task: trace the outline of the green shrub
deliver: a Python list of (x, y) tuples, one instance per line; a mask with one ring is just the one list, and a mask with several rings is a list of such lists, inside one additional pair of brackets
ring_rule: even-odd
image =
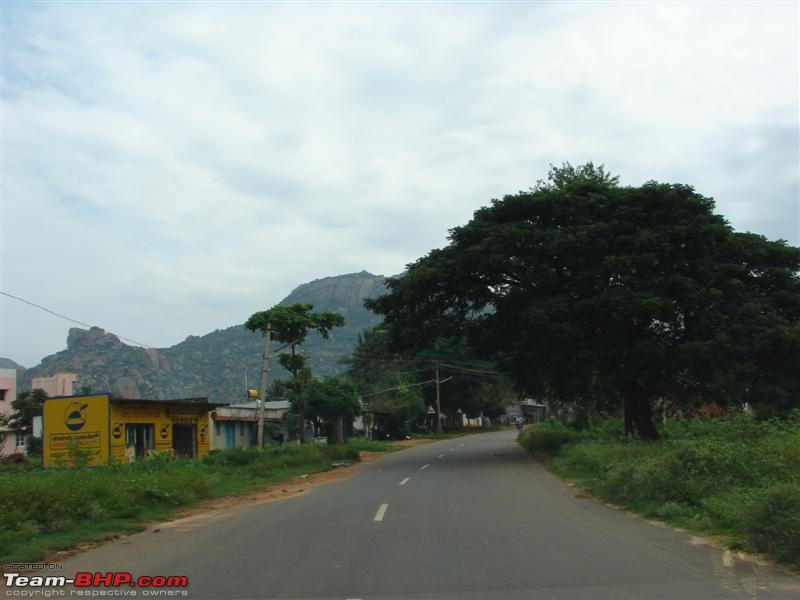
[(743, 515), (742, 528), (752, 546), (757, 550), (771, 554), (779, 560), (800, 567), (800, 485), (789, 483), (773, 485), (762, 493), (761, 497), (752, 502)]
[(212, 465), (226, 465), (233, 466), (250, 464), (261, 458), (264, 452), (269, 452), (269, 449), (262, 451), (255, 447), (248, 447), (246, 448), (238, 448), (221, 451), (215, 451), (203, 457), (202, 461), (207, 464)]
[(535, 453), (553, 454), (559, 451), (562, 446), (579, 438), (579, 434), (575, 431), (554, 423), (541, 423), (520, 432), (518, 439), (520, 444), (530, 452)]
[(699, 532), (723, 534), (733, 543), (764, 552), (783, 562), (800, 565), (800, 421), (799, 412), (784, 420), (755, 418), (746, 414), (736, 414), (727, 419), (670, 420), (661, 429), (663, 440), (656, 442), (622, 440), (612, 435), (619, 423), (599, 424), (576, 439), (557, 426), (542, 425), (523, 432), (519, 442), (528, 449), (544, 448), (548, 464), (555, 473), (574, 480), (600, 497), (652, 517), (663, 519)]

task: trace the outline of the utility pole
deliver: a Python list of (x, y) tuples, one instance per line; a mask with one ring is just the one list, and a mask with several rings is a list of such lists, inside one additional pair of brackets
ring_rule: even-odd
[(441, 433), (442, 431), (441, 413), (440, 396), (439, 365), (438, 361), (434, 361), (435, 373), (436, 395), (437, 429), (436, 427), (437, 433)]
[(258, 447), (263, 448), (263, 426), (264, 408), (266, 400), (269, 364), (269, 359), (271, 332), (271, 324), (268, 323), (264, 336), (264, 346), (260, 379), (260, 385), (259, 396), (260, 398), (258, 411), (257, 438)]

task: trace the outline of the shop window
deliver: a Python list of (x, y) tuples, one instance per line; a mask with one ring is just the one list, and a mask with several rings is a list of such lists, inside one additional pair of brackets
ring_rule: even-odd
[(126, 433), (126, 457), (130, 460), (137, 458), (141, 458), (147, 455), (147, 452), (154, 449), (154, 424), (129, 424), (125, 425)]

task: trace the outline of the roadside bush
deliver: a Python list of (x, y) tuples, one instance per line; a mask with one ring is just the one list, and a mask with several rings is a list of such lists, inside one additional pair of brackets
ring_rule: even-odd
[(625, 438), (624, 433), (624, 420), (620, 417), (614, 417), (605, 419), (600, 421), (594, 422), (588, 432), (589, 438), (599, 440), (617, 440), (621, 441)]
[(773, 486), (764, 491), (762, 495), (745, 510), (742, 521), (742, 528), (754, 549), (771, 554), (779, 560), (800, 567), (800, 485), (787, 483)]
[(518, 439), (519, 443), (530, 452), (534, 453), (555, 454), (565, 444), (579, 439), (579, 434), (573, 430), (555, 423), (541, 423), (535, 425), (520, 432)]
[(42, 438), (40, 437), (27, 436), (25, 442), (26, 440), (26, 447), (28, 455), (41, 455), (43, 447)]
[(538, 426), (522, 432), (518, 441), (526, 448), (542, 455), (555, 473), (573, 480), (597, 496), (649, 516), (659, 518), (699, 532), (725, 535), (732, 543), (764, 552), (783, 562), (800, 566), (800, 416), (800, 411), (787, 420), (759, 419), (747, 414), (734, 415), (727, 419), (673, 420), (661, 428), (663, 439), (655, 443), (621, 439), (613, 433), (618, 424), (610, 420), (578, 435), (570, 436), (568, 430), (548, 425)]
[(245, 448), (238, 448), (221, 451), (214, 451), (202, 458), (202, 462), (211, 465), (224, 465), (233, 466), (251, 464), (260, 458), (266, 450), (262, 451), (254, 447), (249, 447)]

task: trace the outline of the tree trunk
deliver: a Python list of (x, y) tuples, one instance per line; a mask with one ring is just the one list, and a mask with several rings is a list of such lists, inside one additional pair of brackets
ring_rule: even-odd
[(343, 417), (339, 416), (336, 422), (336, 443), (340, 445), (344, 443), (344, 432)]
[(651, 402), (650, 397), (644, 390), (638, 387), (625, 390), (624, 416), (625, 422), (625, 434), (628, 439), (636, 433), (642, 439), (652, 441), (660, 439), (660, 436), (653, 423)]
[(638, 403), (635, 421), (637, 430), (641, 438), (645, 440), (654, 441), (660, 439), (660, 435), (654, 425), (652, 411), (651, 402), (649, 398), (641, 397)]
[(634, 403), (630, 397), (626, 393), (624, 400), (624, 431), (626, 439), (630, 439), (635, 436), (634, 413)]

